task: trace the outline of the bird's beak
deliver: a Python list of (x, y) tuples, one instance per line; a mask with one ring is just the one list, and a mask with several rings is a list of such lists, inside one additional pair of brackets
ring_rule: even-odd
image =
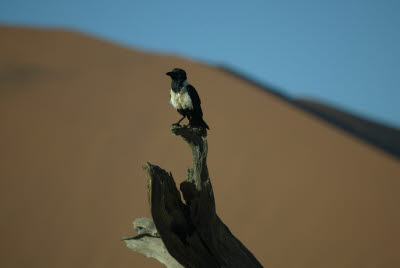
[(167, 72), (166, 75), (171, 77), (172, 78), (174, 73), (172, 72)]

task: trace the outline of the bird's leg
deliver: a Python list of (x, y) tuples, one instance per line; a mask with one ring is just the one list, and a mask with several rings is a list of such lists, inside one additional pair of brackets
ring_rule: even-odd
[(186, 115), (182, 117), (177, 123), (178, 125), (185, 117), (186, 119)]
[(181, 121), (185, 118), (186, 118), (186, 115), (184, 116), (176, 123), (173, 125), (179, 125)]

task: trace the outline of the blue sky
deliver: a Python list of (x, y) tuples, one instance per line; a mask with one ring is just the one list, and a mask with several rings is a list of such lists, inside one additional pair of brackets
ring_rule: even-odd
[(71, 0), (67, 1), (49, 0), (0, 0), (0, 23), (74, 29), (127, 45), (136, 48), (167, 53), (172, 53), (214, 64), (226, 64), (260, 81), (273, 86), (294, 97), (312, 97), (356, 113), (400, 128), (400, 0), (343, 0), (329, 1), (325, 0), (235, 1), (177, 1), (173, 0), (163, 1), (100, 1)]

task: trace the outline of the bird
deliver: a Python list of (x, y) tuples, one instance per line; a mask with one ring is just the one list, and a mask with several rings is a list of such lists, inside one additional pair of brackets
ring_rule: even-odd
[(182, 69), (178, 68), (174, 68), (171, 72), (167, 72), (165, 75), (170, 76), (171, 80), (170, 99), (170, 103), (183, 117), (176, 123), (173, 125), (178, 125), (183, 119), (187, 117), (189, 121), (189, 126), (195, 128), (209, 129), (209, 127), (203, 119), (203, 113), (201, 107), (201, 101), (199, 96), (195, 88), (187, 82), (187, 77), (186, 72)]

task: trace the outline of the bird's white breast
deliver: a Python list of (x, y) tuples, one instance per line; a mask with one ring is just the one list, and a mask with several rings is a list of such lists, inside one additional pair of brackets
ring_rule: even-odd
[(174, 92), (171, 88), (170, 93), (170, 102), (175, 109), (188, 109), (192, 110), (193, 108), (192, 100), (191, 99), (186, 89), (186, 87), (183, 87), (178, 93)]

